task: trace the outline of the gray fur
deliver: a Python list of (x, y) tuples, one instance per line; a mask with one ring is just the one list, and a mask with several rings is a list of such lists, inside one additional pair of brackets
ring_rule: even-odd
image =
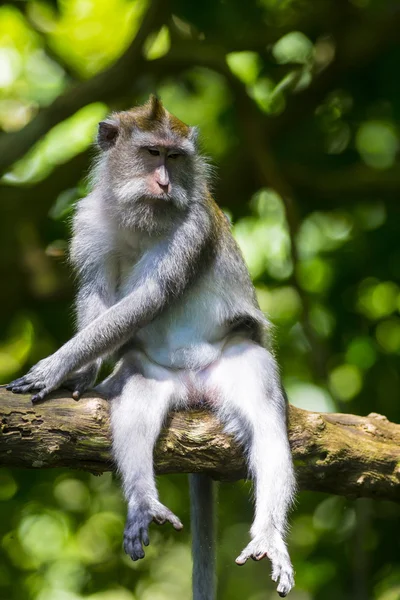
[[(285, 596), (294, 584), (292, 568), (284, 540), (287, 513), (293, 498), (295, 484), (286, 428), (286, 404), (275, 359), (267, 347), (268, 323), (258, 306), (252, 284), (241, 254), (231, 235), (228, 224), (209, 197), (207, 185), (208, 171), (206, 163), (196, 152), (195, 130), (184, 139), (169, 131), (157, 135), (132, 128), (121, 132), (100, 158), (94, 171), (92, 194), (78, 203), (70, 257), (80, 279), (80, 290), (77, 301), (78, 333), (54, 354), (38, 363), (28, 374), (8, 385), (15, 392), (35, 391), (34, 400), (40, 400), (66, 381), (79, 394), (92, 383), (104, 358), (116, 352), (120, 359), (113, 373), (97, 388), (110, 397), (114, 456), (121, 475), (128, 504), (128, 516), (124, 539), (125, 550), (135, 561), (144, 556), (150, 520), (159, 523), (169, 521), (177, 530), (182, 527), (179, 519), (159, 502), (153, 471), (153, 448), (168, 411), (200, 402), (208, 404), (216, 413), (229, 431), (243, 443), (255, 487), (255, 515), (250, 542), (237, 559), (238, 564), (268, 556), (272, 563), (272, 575), (280, 595)], [(207, 496), (202, 503), (192, 495), (194, 533), (203, 536), (194, 540), (195, 582), (204, 581), (204, 588), (196, 584), (195, 600), (211, 600), (215, 596), (212, 535), (205, 525), (213, 520)], [(158, 149), (156, 157), (148, 151), (147, 147)], [(179, 158), (171, 158), (171, 153), (179, 153)], [(206, 514), (198, 515), (199, 505)], [(200, 494), (193, 483), (194, 495)]]

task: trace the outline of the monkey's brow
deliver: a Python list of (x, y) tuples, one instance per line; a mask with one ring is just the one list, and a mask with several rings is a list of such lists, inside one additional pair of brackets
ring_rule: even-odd
[(168, 151), (174, 151), (178, 152), (183, 155), (187, 155), (189, 154), (188, 150), (184, 146), (174, 143), (167, 141), (161, 141), (161, 140), (156, 142), (143, 144), (141, 147), (144, 149), (154, 149), (158, 147), (162, 147)]

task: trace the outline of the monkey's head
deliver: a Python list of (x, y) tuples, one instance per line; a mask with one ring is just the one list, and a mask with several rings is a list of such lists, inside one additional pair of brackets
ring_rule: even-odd
[(97, 141), (102, 153), (99, 163), (99, 173), (102, 186), (106, 185), (113, 198), (115, 210), (119, 212), (125, 222), (131, 221), (135, 214), (159, 217), (164, 214), (184, 210), (200, 191), (203, 195), (206, 178), (206, 165), (197, 153), (197, 130), (185, 124), (166, 110), (159, 99), (152, 95), (147, 103), (131, 110), (113, 114), (99, 124), (99, 128)]

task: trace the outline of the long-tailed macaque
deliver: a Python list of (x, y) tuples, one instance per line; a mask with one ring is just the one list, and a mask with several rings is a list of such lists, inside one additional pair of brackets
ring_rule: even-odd
[[(159, 501), (153, 470), (153, 449), (168, 411), (201, 403), (214, 412), (226, 428), (243, 445), (255, 488), (255, 518), (250, 530), (251, 540), (235, 561), (241, 566), (250, 558), (257, 560), (268, 557), (272, 564), (272, 577), (281, 596), (286, 596), (294, 584), (292, 566), (284, 540), (287, 512), (293, 499), (295, 483), (286, 427), (286, 402), (276, 361), (267, 344), (269, 322), (260, 310), (244, 260), (230, 232), (229, 222), (209, 194), (207, 162), (198, 154), (196, 129), (188, 126), (167, 111), (154, 95), (146, 104), (125, 112), (115, 113), (99, 125), (98, 142), (101, 152), (94, 170), (92, 192), (78, 204), (74, 221), (71, 257), (81, 283), (77, 299), (78, 333), (55, 353), (41, 361), (26, 374), (7, 386), (15, 393), (34, 392), (32, 401), (39, 401), (60, 386), (70, 388), (75, 399), (94, 384), (103, 360), (113, 354), (119, 359), (112, 374), (96, 388), (110, 399), (114, 457), (122, 478), (128, 509), (123, 548), (133, 560), (143, 559), (150, 521), (172, 523), (176, 530), (182, 527), (180, 520)], [(191, 493), (194, 565), (194, 600), (213, 600), (215, 596), (212, 485), (207, 476), (191, 475)]]

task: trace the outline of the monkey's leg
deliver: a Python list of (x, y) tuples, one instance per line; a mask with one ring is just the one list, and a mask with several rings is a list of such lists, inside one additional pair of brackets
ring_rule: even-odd
[(159, 502), (153, 467), (153, 449), (166, 415), (171, 407), (176, 393), (176, 384), (167, 370), (149, 364), (146, 360), (142, 360), (138, 369), (138, 364), (129, 364), (126, 358), (108, 382), (108, 388), (112, 390), (111, 417), (114, 456), (122, 476), (124, 492), (128, 503), (128, 511), (124, 537), (124, 547), (126, 552), (134, 561), (144, 557), (143, 547), (149, 544), (148, 528), (151, 521), (162, 524), (168, 521), (178, 530), (182, 528), (180, 520), (167, 508)]
[(225, 349), (221, 359), (209, 369), (206, 384), (218, 405), (217, 410), (228, 431), (232, 432), (245, 446), (250, 470), (254, 480), (255, 490), (255, 517), (251, 529), (251, 541), (236, 560), (237, 564), (243, 565), (249, 557), (258, 560), (267, 556), (272, 564), (272, 579), (278, 582), (277, 591), (282, 596), (286, 596), (294, 584), (293, 570), (284, 539), (287, 512), (292, 502), (295, 486), (292, 460), (286, 430), (286, 406), (275, 361), (268, 351), (252, 342), (235, 340), (231, 342)]

